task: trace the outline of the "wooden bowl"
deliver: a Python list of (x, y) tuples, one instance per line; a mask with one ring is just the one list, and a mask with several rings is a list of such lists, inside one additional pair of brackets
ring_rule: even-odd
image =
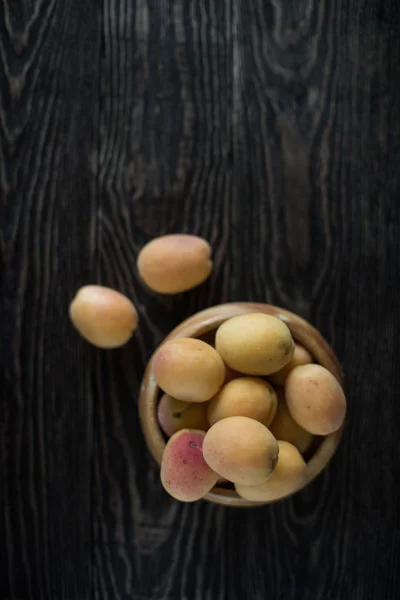
[[(244, 302), (218, 305), (195, 314), (183, 322), (172, 331), (161, 345), (171, 339), (182, 337), (190, 337), (199, 338), (216, 329), (225, 321), (231, 317), (252, 312), (260, 312), (278, 317), (288, 326), (295, 341), (305, 347), (311, 354), (316, 362), (329, 370), (343, 386), (343, 379), (341, 369), (337, 359), (330, 346), (317, 330), (305, 320), (290, 312), (275, 306), (265, 304)], [(139, 403), (140, 420), (147, 445), (155, 461), (160, 465), (166, 442), (157, 420), (157, 407), (160, 395), (160, 390), (154, 378), (152, 371), (154, 353), (147, 366), (142, 382)], [(343, 431), (343, 424), (340, 429), (327, 436), (322, 438), (307, 462), (306, 475), (301, 489), (313, 480), (327, 465), (337, 449)], [(265, 505), (291, 495), (299, 490), (278, 497), (268, 502), (254, 502), (243, 499), (232, 489), (226, 489), (217, 485), (205, 496), (206, 500), (219, 504), (236, 507), (244, 507)]]

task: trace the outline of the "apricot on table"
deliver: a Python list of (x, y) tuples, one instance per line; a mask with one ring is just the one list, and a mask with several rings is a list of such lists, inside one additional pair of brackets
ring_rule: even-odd
[(203, 446), (205, 431), (184, 429), (174, 434), (169, 440), (164, 451), (161, 464), (161, 482), (166, 491), (174, 498), (184, 502), (192, 502), (201, 498), (212, 489), (218, 480), (218, 476), (205, 461), (203, 455)]
[(204, 440), (203, 449), (204, 458), (211, 468), (221, 476), (234, 483), (241, 483), (247, 485), (257, 485), (270, 477), (275, 467), (278, 458), (279, 448), (276, 440), (269, 430), (261, 423), (251, 418), (240, 416), (233, 416), (221, 420), (214, 424), (207, 432)]
[(153, 359), (153, 375), (159, 387), (170, 396), (186, 402), (203, 402), (208, 400), (217, 393), (223, 383), (225, 375), (225, 366), (219, 354), (213, 347), (198, 339), (182, 337), (167, 341), (160, 347)]
[(188, 290), (197, 286), (207, 279), (212, 271), (213, 265), (211, 258), (211, 248), (207, 241), (197, 236), (184, 234), (170, 234), (153, 239), (144, 246), (140, 252), (137, 261), (137, 266), (140, 276), (150, 289), (162, 294), (174, 294)]
[(294, 343), (289, 328), (279, 319), (273, 316), (261, 313), (249, 313), (230, 318), (219, 327), (216, 334), (216, 349), (226, 364), (233, 369), (245, 374), (264, 376), (275, 372), (282, 368), (292, 357), (294, 350)]
[(138, 322), (138, 314), (132, 302), (124, 295), (113, 289), (98, 285), (86, 285), (79, 290), (70, 305), (69, 310), (70, 319), (82, 337), (95, 346), (105, 349), (111, 349), (119, 347), (127, 343), (136, 329)]
[(316, 364), (310, 364), (302, 366), (298, 366), (289, 373), (285, 385), (285, 395), (288, 408), (293, 419), (302, 428), (315, 435), (327, 435), (339, 429), (344, 420), (346, 412), (346, 400), (343, 389), (337, 380), (326, 368)]
[(178, 431), (182, 429), (197, 429), (205, 431), (209, 429), (209, 425), (207, 417), (207, 403), (195, 403), (183, 402), (164, 393), (159, 402), (157, 411), (158, 417), (158, 421), (165, 434), (170, 437)]
[(247, 486), (239, 484), (234, 485), (237, 492), (243, 499), (259, 502), (268, 502), (289, 494), (295, 491), (300, 487), (304, 477), (306, 469), (306, 464), (303, 458), (297, 449), (291, 444), (285, 441), (278, 441), (279, 449), (279, 456), (276, 468), (268, 480), (256, 486)]
[(208, 407), (208, 419), (211, 426), (222, 419), (232, 416), (246, 416), (256, 420), (262, 423), (268, 427), (273, 420), (277, 409), (277, 398), (276, 393), (272, 386), (267, 382), (260, 378), (246, 376), (234, 379), (224, 385), (214, 397), (210, 401)]

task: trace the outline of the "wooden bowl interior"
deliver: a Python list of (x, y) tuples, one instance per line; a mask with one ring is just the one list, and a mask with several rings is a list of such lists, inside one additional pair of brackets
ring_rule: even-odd
[[(339, 382), (343, 386), (343, 379), (339, 363), (330, 346), (317, 330), (309, 323), (300, 317), (288, 311), (271, 305), (254, 303), (231, 303), (213, 307), (197, 313), (176, 327), (165, 339), (163, 343), (171, 339), (181, 337), (191, 337), (207, 339), (208, 335), (226, 320), (234, 316), (254, 312), (261, 312), (275, 316), (284, 321), (291, 331), (294, 340), (306, 348), (314, 358), (315, 362), (323, 366), (331, 372)], [(146, 442), (151, 453), (156, 462), (160, 465), (166, 442), (157, 420), (157, 407), (160, 395), (160, 390), (152, 373), (152, 363), (155, 352), (148, 364), (144, 375), (140, 392), (139, 409), (142, 427)], [(316, 448), (307, 462), (305, 479), (300, 489), (304, 487), (314, 479), (326, 466), (335, 452), (342, 434), (343, 425), (339, 430), (323, 438), (317, 438)], [(205, 496), (206, 500), (227, 506), (242, 507), (262, 505), (277, 501), (293, 494), (298, 490), (277, 498), (268, 502), (252, 502), (240, 498), (234, 490), (216, 486)]]

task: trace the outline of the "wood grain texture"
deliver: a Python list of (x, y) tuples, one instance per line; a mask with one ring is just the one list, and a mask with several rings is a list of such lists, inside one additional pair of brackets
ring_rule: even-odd
[[(397, 359), (399, 354), (400, 192), (400, 18), (396, 1), (360, 0), (194, 0), (85, 0), (4, 0), (0, 5), (0, 528), (0, 592), (4, 600), (262, 600), (358, 600), (397, 599), (400, 593), (400, 513), (396, 486), (400, 463), (398, 440), (400, 411), (396, 396), (400, 381)], [(200, 308), (234, 300), (265, 301), (286, 307), (310, 320), (333, 345), (344, 366), (349, 402), (349, 420), (339, 452), (329, 469), (302, 493), (277, 505), (251, 510), (233, 510), (202, 503), (183, 505), (171, 500), (162, 490), (157, 469), (147, 453), (138, 423), (137, 396), (143, 369), (153, 349), (176, 324)], [(140, 247), (154, 235), (183, 231), (205, 236), (214, 248), (215, 270), (211, 279), (197, 290), (169, 299), (148, 293), (138, 280), (134, 265)], [(128, 347), (112, 352), (97, 351), (78, 338), (67, 320), (67, 305), (78, 287), (93, 281), (112, 286), (129, 295), (140, 310), (141, 328)]]

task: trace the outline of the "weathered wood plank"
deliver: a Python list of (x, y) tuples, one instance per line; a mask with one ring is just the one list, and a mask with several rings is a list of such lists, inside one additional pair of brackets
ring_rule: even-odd
[(0, 204), (1, 208), (0, 237), (1, 322), (0, 359), (1, 431), (0, 436), (1, 530), (1, 597), (9, 600), (89, 598), (92, 576), (91, 466), (92, 443), (92, 352), (73, 332), (68, 321), (68, 303), (78, 286), (95, 278), (96, 162), (92, 159), (98, 146), (93, 102), (97, 103), (99, 58), (100, 46), (99, 12), (92, 2), (25, 2), (17, 4), (6, 0), (0, 7), (1, 98), (0, 119)]
[[(1, 96), (0, 193), (1, 368), (0, 499), (2, 550), (0, 589), (10, 599), (136, 600), (221, 599), (369, 600), (396, 598), (399, 593), (400, 527), (395, 473), (400, 461), (397, 442), (400, 414), (395, 398), (400, 379), (396, 363), (399, 348), (398, 295), (400, 264), (399, 168), (400, 156), (400, 22), (396, 2), (349, 0), (324, 1), (200, 0), (195, 2), (131, 0), (94, 2), (21, 2), (18, 9), (8, 0), (0, 8)], [(266, 508), (240, 511), (205, 504), (181, 505), (166, 497), (141, 435), (136, 404), (143, 368), (153, 349), (175, 324), (198, 309), (229, 300), (269, 301), (289, 308), (311, 320), (330, 340), (344, 365), (349, 399), (349, 422), (338, 455), (325, 473), (295, 498)], [(149, 294), (138, 280), (134, 265), (140, 247), (154, 235), (179, 230), (203, 235), (212, 243), (216, 260), (214, 276), (197, 290), (171, 299)], [(126, 348), (111, 352), (94, 351), (78, 339), (67, 321), (67, 305), (77, 287), (93, 280), (115, 287), (132, 297), (141, 314), (141, 328)]]

